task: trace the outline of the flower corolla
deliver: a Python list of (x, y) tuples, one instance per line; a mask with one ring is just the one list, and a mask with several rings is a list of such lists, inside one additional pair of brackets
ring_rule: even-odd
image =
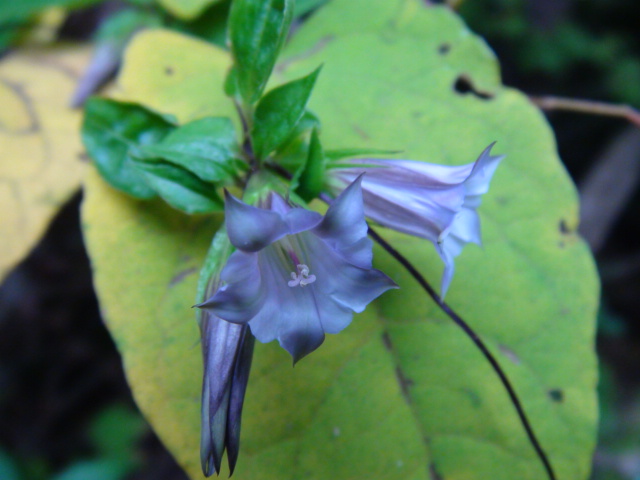
[(378, 224), (401, 232), (430, 240), (435, 246), (445, 265), (441, 285), (441, 297), (445, 296), (454, 274), (454, 258), (459, 255), (466, 243), (481, 244), (480, 219), (476, 210), (480, 205), (482, 195), (488, 191), (491, 179), (499, 163), (505, 156), (491, 156), (492, 144), (484, 150), (475, 162), (460, 166), (447, 166), (411, 160), (378, 159), (372, 158), (347, 160), (343, 169), (338, 162), (330, 171), (333, 185), (338, 192), (359, 176), (366, 173), (362, 181), (365, 215)]
[(364, 218), (361, 184), (362, 178), (356, 178), (332, 203), (324, 216), (316, 212), (291, 206), (279, 195), (271, 192), (263, 208), (248, 205), (226, 193), (225, 220), (230, 243), (237, 249), (229, 258), (220, 275), (222, 286), (207, 301), (197, 306), (222, 319), (235, 324), (248, 324), (254, 336), (263, 343), (277, 339), (292, 356), (295, 362), (319, 347), (325, 339), (325, 333), (338, 333), (350, 323), (354, 312), (364, 311), (366, 305), (390, 288), (396, 288), (395, 283), (380, 271), (372, 268), (372, 242), (367, 236), (368, 228)]

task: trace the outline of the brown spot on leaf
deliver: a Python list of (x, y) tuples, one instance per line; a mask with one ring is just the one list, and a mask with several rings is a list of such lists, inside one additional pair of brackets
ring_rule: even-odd
[(439, 472), (434, 462), (429, 463), (429, 472), (431, 480), (444, 480), (444, 479)]
[(568, 227), (567, 222), (563, 219), (561, 219), (559, 223), (559, 229), (560, 233), (565, 234), (565, 235), (568, 234), (572, 233), (571, 229)]
[(173, 287), (174, 286), (180, 282), (186, 277), (191, 274), (197, 271), (197, 267), (193, 267), (183, 270), (174, 276), (169, 283), (169, 287)]
[(370, 139), (370, 136), (361, 128), (357, 125), (352, 125), (352, 127), (355, 132), (359, 136), (363, 139), (368, 140)]
[(397, 366), (396, 369), (396, 377), (399, 384), (405, 400), (408, 403), (412, 403), (409, 390), (414, 384), (413, 380), (405, 376), (405, 375), (401, 368)]
[(389, 332), (384, 331), (382, 335), (382, 339), (384, 347), (389, 351), (393, 351), (393, 345), (390, 337), (388, 333)]
[(562, 403), (564, 399), (564, 393), (562, 389), (557, 388), (555, 389), (549, 389), (547, 393), (551, 400), (557, 403)]
[(454, 83), (453, 88), (456, 92), (462, 95), (470, 94), (475, 96), (480, 99), (485, 100), (489, 100), (494, 97), (493, 93), (481, 91), (476, 88), (471, 78), (464, 74), (458, 76), (458, 77)]
[(502, 353), (504, 355), (511, 361), (518, 366), (521, 362), (521, 360), (517, 354), (512, 350), (508, 347), (504, 345), (499, 345), (499, 349)]
[(174, 71), (172, 67), (170, 66), (166, 66), (165, 69), (165, 74), (168, 76), (172, 76), (174, 73)]

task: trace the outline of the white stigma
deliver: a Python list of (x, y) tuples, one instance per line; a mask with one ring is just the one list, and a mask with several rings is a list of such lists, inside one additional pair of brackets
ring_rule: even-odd
[(312, 283), (316, 280), (316, 275), (309, 275), (309, 269), (307, 265), (302, 264), (298, 264), (297, 269), (298, 273), (291, 272), (291, 277), (293, 279), (288, 282), (289, 287), (295, 287), (299, 285), (303, 287)]

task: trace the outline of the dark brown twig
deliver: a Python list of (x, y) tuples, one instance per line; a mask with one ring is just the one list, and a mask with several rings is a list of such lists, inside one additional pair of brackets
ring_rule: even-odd
[(588, 114), (621, 118), (625, 119), (639, 128), (640, 128), (640, 111), (628, 105), (619, 105), (588, 100), (580, 100), (561, 97), (549, 96), (529, 96), (530, 100), (540, 108), (546, 111), (564, 111)]

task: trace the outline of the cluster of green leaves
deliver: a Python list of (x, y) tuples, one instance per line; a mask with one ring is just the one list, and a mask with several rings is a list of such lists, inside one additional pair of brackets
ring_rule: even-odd
[[(236, 0), (229, 11), (228, 35), (233, 63), (225, 83), (225, 91), (234, 101), (241, 118), (242, 132), (236, 132), (232, 119), (223, 117), (207, 117), (179, 126), (173, 117), (154, 112), (140, 105), (99, 98), (88, 100), (82, 132), (84, 144), (102, 176), (113, 186), (137, 198), (148, 199), (159, 196), (175, 208), (189, 214), (211, 213), (222, 210), (223, 203), (219, 192), (220, 188), (232, 185), (244, 186), (243, 175), (250, 169), (258, 169), (272, 162), (280, 165), (292, 181), (290, 193), (307, 202), (318, 196), (324, 184), (323, 180), (327, 162), (341, 157), (341, 152), (325, 155), (319, 139), (319, 120), (306, 107), (322, 67), (317, 68), (303, 77), (284, 83), (264, 93), (281, 49), (288, 35), (294, 12), (294, 0)], [(319, 2), (303, 2), (305, 12)], [(354, 149), (342, 152), (347, 155), (360, 152)]]

